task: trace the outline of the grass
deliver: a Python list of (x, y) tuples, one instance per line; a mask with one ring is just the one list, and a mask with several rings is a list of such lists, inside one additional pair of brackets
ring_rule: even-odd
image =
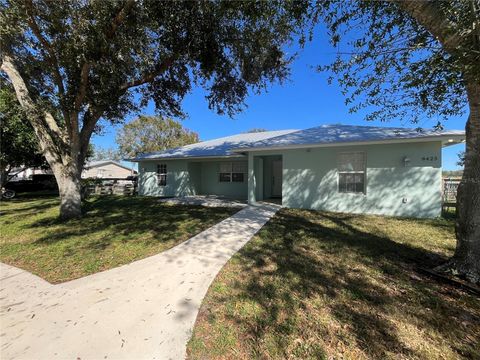
[(29, 271), (53, 283), (63, 282), (108, 269), (156, 254), (172, 247), (228, 217), (238, 210), (226, 208), (210, 208), (195, 206), (167, 205), (154, 198), (138, 197), (120, 197), (110, 196), (91, 198), (84, 203), (84, 215), (82, 219), (63, 222), (58, 219), (58, 198), (53, 196), (19, 198), (1, 202), (0, 209), (0, 261)]
[(417, 266), (432, 267), (440, 263), (454, 252), (455, 242), (452, 219), (421, 220), (325, 213), (303, 210), (283, 209), (238, 253), (224, 267), (211, 286), (201, 307), (188, 348), (188, 359), (433, 359), (480, 358), (480, 299), (452, 286), (439, 283), (415, 271)]

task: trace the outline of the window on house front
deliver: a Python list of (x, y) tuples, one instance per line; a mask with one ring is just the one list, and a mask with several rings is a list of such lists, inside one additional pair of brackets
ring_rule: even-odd
[(220, 164), (219, 177), (219, 182), (245, 182), (245, 175), (247, 171), (247, 164), (244, 162), (226, 162)]
[(157, 184), (160, 186), (166, 186), (167, 184), (167, 165), (165, 164), (158, 164), (157, 167)]
[(366, 156), (364, 152), (351, 152), (347, 153), (338, 153), (338, 191), (341, 193), (365, 193)]

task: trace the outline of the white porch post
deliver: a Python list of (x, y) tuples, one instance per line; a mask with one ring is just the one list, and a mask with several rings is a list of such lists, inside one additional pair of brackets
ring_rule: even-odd
[(256, 202), (256, 184), (254, 168), (254, 157), (253, 155), (250, 151), (248, 154), (248, 203), (251, 204), (255, 204)]

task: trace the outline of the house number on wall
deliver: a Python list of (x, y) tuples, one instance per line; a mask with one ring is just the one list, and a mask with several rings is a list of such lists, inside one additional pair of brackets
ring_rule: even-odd
[(437, 161), (438, 157), (436, 156), (424, 156), (420, 159), (423, 161)]

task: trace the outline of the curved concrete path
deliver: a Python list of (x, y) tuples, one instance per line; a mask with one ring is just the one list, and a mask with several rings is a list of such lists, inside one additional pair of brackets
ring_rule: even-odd
[(183, 359), (200, 304), (216, 274), (231, 256), (247, 242), (278, 210), (279, 206), (266, 204), (259, 206), (248, 206), (234, 215), (175, 247), (157, 255), (123, 266), (58, 285), (53, 285), (25, 271), (0, 263), (0, 356), (2, 360), (15, 359)]

